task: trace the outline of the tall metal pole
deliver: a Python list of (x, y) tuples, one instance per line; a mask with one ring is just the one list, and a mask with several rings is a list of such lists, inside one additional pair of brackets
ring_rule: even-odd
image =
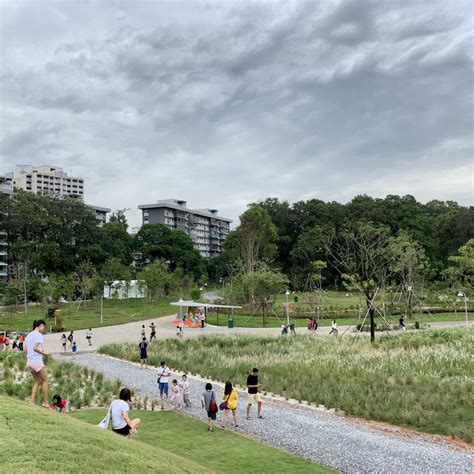
[(288, 304), (289, 306), (288, 299), (289, 292), (287, 291), (285, 295), (286, 295), (286, 307), (287, 323), (288, 327), (290, 323), (289, 320), (289, 309)]
[(468, 326), (468, 315), (467, 302), (467, 298), (465, 293), (464, 295), (465, 311), (466, 326), (467, 324)]
[(103, 322), (103, 295), (101, 296), (100, 309), (100, 323), (102, 326)]
[(28, 309), (27, 290), (27, 280), (26, 282), (27, 276), (27, 264), (25, 260), (24, 267), (24, 299), (25, 315), (28, 315)]

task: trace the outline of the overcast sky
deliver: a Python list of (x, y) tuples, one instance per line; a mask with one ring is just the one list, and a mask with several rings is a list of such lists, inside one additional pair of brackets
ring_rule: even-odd
[(272, 196), (291, 202), (313, 198), (346, 202), (361, 192), (380, 198), (388, 194), (412, 194), (423, 202), (436, 198), (473, 205), (473, 8), (470, 0), (244, 1), (133, 2), (107, 1), (0, 1), (1, 33), (1, 118), (0, 173), (13, 171), (15, 164), (60, 165), (71, 173), (85, 178), (86, 202), (113, 208), (132, 208), (128, 215), (132, 226), (141, 223), (137, 205), (171, 197), (188, 200), (188, 207), (221, 209), (221, 214), (236, 219), (249, 202)]

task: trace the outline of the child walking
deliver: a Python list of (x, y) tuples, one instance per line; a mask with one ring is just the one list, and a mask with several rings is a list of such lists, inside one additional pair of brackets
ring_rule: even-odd
[(181, 410), (182, 407), (180, 401), (180, 388), (176, 379), (173, 379), (172, 384), (172, 393), (171, 402), (173, 406), (176, 410)]
[(66, 350), (67, 338), (65, 334), (63, 334), (61, 338), (62, 350), (63, 353), (66, 353)]
[(183, 402), (185, 407), (187, 408), (191, 408), (190, 393), (190, 385), (186, 374), (182, 374), (182, 379), (180, 383), (180, 387), (182, 391), (183, 395)]
[(75, 360), (76, 359), (77, 347), (76, 342), (74, 341), (71, 348), (72, 356), (72, 360)]
[(88, 328), (90, 329), (86, 332), (86, 339), (88, 343), (89, 346), (92, 346), (92, 338), (93, 334), (92, 332), (92, 328)]

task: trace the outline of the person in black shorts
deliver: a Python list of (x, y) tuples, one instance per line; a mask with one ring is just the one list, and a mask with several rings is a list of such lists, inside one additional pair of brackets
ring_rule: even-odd
[(141, 368), (145, 367), (146, 369), (147, 361), (147, 346), (146, 339), (147, 338), (143, 337), (141, 342), (139, 343), (140, 357)]
[(111, 404), (109, 410), (112, 421), (112, 430), (116, 433), (125, 436), (130, 436), (133, 434), (137, 433), (137, 428), (141, 422), (140, 417), (132, 420), (129, 417), (129, 412), (130, 408), (128, 402), (131, 402), (131, 391), (127, 388), (122, 388), (119, 396), (119, 400), (114, 400)]
[(149, 325), (151, 331), (150, 336), (150, 342), (154, 339), (156, 339), (156, 327), (153, 321), (150, 326)]

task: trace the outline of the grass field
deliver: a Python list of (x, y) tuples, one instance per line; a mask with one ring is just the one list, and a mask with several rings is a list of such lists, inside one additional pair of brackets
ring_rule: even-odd
[[(353, 344), (353, 337), (339, 338), (316, 338), (308, 335), (282, 338), (241, 336), (237, 337), (204, 337), (185, 341), (167, 340), (152, 344), (148, 351), (149, 363), (156, 365), (164, 358), (172, 368), (199, 374), (204, 377), (222, 381), (230, 380), (236, 384), (244, 384), (246, 375), (253, 366), (259, 367), (264, 391), (341, 410), (353, 415), (387, 422), (428, 432), (454, 436), (470, 442), (474, 440), (474, 411), (472, 405), (474, 386), (474, 328), (460, 328), (455, 330), (438, 330), (404, 333), (397, 337), (382, 336), (372, 345), (365, 339)], [(117, 357), (137, 361), (138, 355), (134, 345), (110, 345), (102, 348), (101, 352)]]
[[(335, 472), (310, 462), (246, 437), (227, 431), (217, 430), (208, 434), (205, 423), (175, 412), (156, 412), (134, 411), (131, 416), (139, 416), (142, 420), (142, 425), (135, 440), (149, 445), (151, 453), (158, 447), (165, 451), (184, 457), (214, 472), (236, 473), (247, 472), (275, 472), (284, 473), (291, 472), (312, 473)], [(95, 424), (99, 423), (104, 415), (104, 410), (82, 410), (74, 413), (74, 417)], [(170, 472), (177, 472), (173, 468)], [(179, 469), (179, 464), (174, 467)]]
[(156, 443), (151, 446), (146, 443), (127, 439), (110, 432), (105, 432), (71, 417), (58, 414), (50, 410), (32, 406), (9, 397), (0, 396), (0, 451), (2, 455), (3, 472), (30, 473), (60, 473), (73, 471), (94, 473), (157, 472), (174, 472), (201, 473), (212, 472), (195, 460), (183, 455), (177, 455), (162, 448)]
[[(61, 308), (62, 314), (62, 323), (66, 331), (81, 329), (91, 327), (96, 328), (102, 326), (107, 326), (126, 323), (176, 313), (176, 309), (168, 303), (172, 300), (161, 298), (150, 304), (147, 299), (132, 299), (119, 301), (115, 300), (103, 300), (103, 323), (100, 322), (100, 301), (88, 301), (85, 307), (83, 302), (78, 310), (78, 303), (68, 304), (58, 304), (53, 306)], [(45, 318), (46, 309), (51, 305), (43, 305), (39, 306), (30, 306), (26, 317), (21, 307), (15, 308), (15, 311), (4, 309), (0, 310), (0, 330), (16, 330), (27, 331), (31, 330), (33, 321), (37, 319), (45, 319), (48, 324), (47, 333), (54, 324), (54, 318)]]
[[(415, 314), (410, 318), (405, 319), (405, 325), (413, 325), (416, 321), (427, 324), (435, 322), (450, 321), (464, 321), (465, 317), (464, 313), (458, 312), (457, 314), (453, 313), (439, 313), (431, 315), (425, 314)], [(252, 315), (233, 315), (234, 327), (262, 327), (263, 323), (261, 314)], [(227, 315), (220, 314), (218, 318), (215, 312), (208, 312), (207, 324), (222, 326), (227, 326), (228, 322)], [(362, 323), (363, 318), (336, 318), (338, 325), (343, 326), (357, 325)], [(282, 323), (288, 321), (284, 315), (280, 315), (279, 319), (275, 317), (268, 317), (266, 323), (266, 327), (280, 327)], [(306, 328), (307, 318), (299, 319), (294, 319), (290, 317), (290, 321), (294, 321), (296, 326), (302, 328)], [(331, 326), (332, 318), (318, 319), (318, 326)], [(387, 320), (394, 325), (398, 325), (399, 317), (387, 317)], [(469, 320), (474, 320), (474, 313), (468, 313)], [(376, 318), (376, 324), (380, 325), (382, 322), (380, 318)], [(367, 317), (365, 324), (368, 325), (369, 321)]]

